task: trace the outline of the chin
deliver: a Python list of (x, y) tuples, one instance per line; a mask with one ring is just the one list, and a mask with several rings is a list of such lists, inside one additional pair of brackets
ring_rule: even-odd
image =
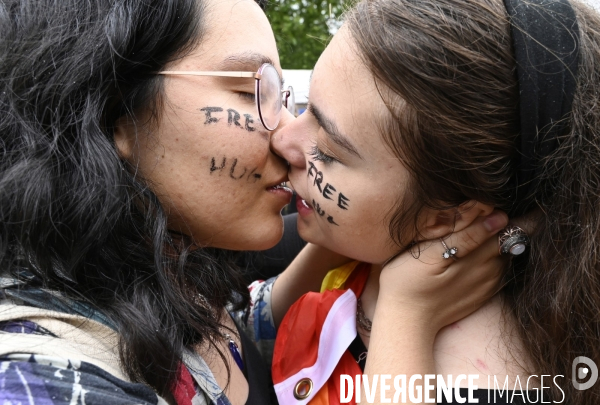
[(322, 246), (332, 250), (330, 246), (327, 246), (330, 241), (325, 239), (324, 235), (322, 231), (318, 226), (310, 225), (299, 217), (297, 224), (297, 228), (299, 236), (305, 241), (314, 244)]
[(253, 251), (266, 250), (276, 245), (281, 239), (283, 235), (283, 219), (280, 214), (266, 217), (253, 218), (250, 222), (249, 220), (233, 222), (225, 229), (215, 232), (212, 237), (205, 237), (203, 241), (199, 241), (197, 245), (201, 246), (236, 251)]
[(269, 235), (268, 239), (267, 237), (266, 237), (261, 240), (259, 244), (255, 244), (252, 248), (245, 249), (243, 250), (247, 250), (260, 251), (267, 250), (275, 246), (282, 239), (283, 233), (284, 232), (280, 232), (275, 238), (273, 235)]
[(310, 243), (316, 243), (314, 240), (313, 233), (310, 226), (306, 223), (304, 219), (299, 216), (298, 215), (297, 226), (297, 231), (301, 238)]
[(255, 224), (254, 226), (251, 225), (248, 227), (254, 231), (245, 238), (244, 246), (229, 249), (236, 250), (246, 250), (257, 251), (266, 250), (272, 248), (282, 239), (284, 230), (284, 223), (281, 215), (279, 215), (275, 218), (270, 218)]
[(306, 242), (326, 248), (337, 253), (343, 254), (339, 248), (339, 247), (332, 243), (332, 239), (327, 239), (320, 229), (317, 227), (316, 229), (307, 225), (303, 222), (299, 220), (297, 223), (297, 227), (299, 236)]

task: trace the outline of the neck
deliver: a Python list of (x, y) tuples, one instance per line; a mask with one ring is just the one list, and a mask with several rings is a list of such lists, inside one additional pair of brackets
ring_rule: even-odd
[[(487, 388), (487, 375), (496, 375), (501, 376), (502, 380), (508, 375), (511, 385), (517, 375), (522, 374), (524, 370), (518, 365), (527, 365), (527, 359), (520, 340), (513, 331), (515, 321), (511, 314), (504, 310), (504, 305), (501, 295), (496, 295), (477, 310), (459, 321), (445, 327), (437, 334), (434, 346), (434, 357), (436, 361), (436, 372), (444, 374), (481, 374), (479, 382), (481, 388)], [(367, 282), (360, 298), (365, 315), (372, 320), (376, 309), (379, 290), (379, 277), (383, 266), (373, 264)], [(369, 333), (358, 328), (360, 336), (368, 349), (369, 343)]]

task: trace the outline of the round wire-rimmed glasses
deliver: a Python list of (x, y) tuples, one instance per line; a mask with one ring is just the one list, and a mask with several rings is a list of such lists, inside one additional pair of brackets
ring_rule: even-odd
[(289, 86), (286, 90), (282, 90), (282, 81), (276, 68), (268, 62), (261, 65), (257, 72), (231, 71), (162, 71), (157, 73), (163, 75), (215, 76), (226, 77), (246, 77), (255, 79), (255, 100), (260, 120), (262, 124), (266, 129), (271, 131), (276, 129), (281, 119), (281, 110), (284, 105), (291, 113), (295, 113), (295, 99), (292, 86)]

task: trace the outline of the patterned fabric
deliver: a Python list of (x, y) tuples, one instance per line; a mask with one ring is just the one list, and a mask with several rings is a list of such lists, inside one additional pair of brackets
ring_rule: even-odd
[(203, 391), (200, 384), (197, 383), (199, 375), (192, 375), (187, 367), (181, 365), (178, 374), (176, 386), (172, 392), (172, 393), (177, 405), (208, 405), (210, 402), (218, 405), (230, 405), (230, 403), (220, 389), (211, 396), (212, 402), (207, 398), (207, 392)]
[(272, 315), (272, 308), (271, 303), (272, 289), (276, 276), (265, 281), (259, 280), (252, 283), (249, 288), (251, 298), (250, 304), (245, 310), (236, 312), (231, 312), (231, 314), (237, 324), (255, 344), (264, 359), (270, 368), (277, 331), (275, 327)]
[[(196, 395), (191, 398), (189, 402), (178, 402), (178, 405), (202, 405), (206, 404), (223, 405), (232, 405), (217, 382), (212, 372), (202, 357), (191, 351), (185, 351), (183, 360), (185, 364), (185, 368), (180, 369), (182, 373), (180, 377), (184, 376), (188, 372), (194, 380), (194, 389)], [(188, 384), (189, 382), (178, 380), (178, 385), (181, 383)]]
[(0, 331), (11, 333), (19, 333), (39, 335), (46, 335), (56, 337), (56, 336), (46, 329), (33, 322), (25, 320), (13, 320), (9, 321), (0, 322)]
[[(4, 318), (0, 323), (0, 404), (54, 404), (58, 405), (131, 404), (146, 404), (167, 405), (166, 401), (144, 384), (134, 383), (118, 378), (94, 364), (65, 356), (54, 355), (23, 353), (14, 353), (15, 349), (7, 349), (3, 342), (17, 334), (28, 335), (35, 339), (39, 338), (43, 339), (35, 346), (43, 351), (49, 337), (54, 338), (60, 346), (63, 339), (68, 347), (69, 338), (60, 336), (30, 320), (7, 316), (10, 311), (20, 308), (42, 308), (37, 312), (47, 313), (47, 319), (53, 319), (54, 314), (64, 312), (65, 299), (44, 299), (46, 292), (42, 290), (21, 290), (17, 288), (9, 289), (16, 284), (5, 278), (0, 280), (0, 313)], [(178, 405), (231, 405), (205, 361), (195, 352), (187, 351), (184, 356), (185, 367), (181, 367), (174, 393)], [(70, 310), (66, 312), (78, 319), (77, 323), (85, 324), (90, 319), (105, 325), (106, 333), (114, 333), (101, 314), (93, 313), (93, 309), (79, 305), (77, 313)], [(60, 325), (61, 320), (55, 318), (55, 323)], [(81, 311), (91, 316), (82, 316)], [(53, 305), (60, 301), (60, 306)]]
[[(20, 334), (44, 337), (63, 338), (27, 319), (8, 319), (0, 322), (0, 404), (85, 404), (89, 405), (130, 403), (149, 404), (166, 404), (165, 400), (159, 397), (147, 386), (119, 379), (96, 365), (80, 360), (68, 359), (68, 357), (8, 353), (2, 350), (2, 336)], [(58, 312), (75, 316), (83, 322), (90, 319), (104, 325), (109, 332), (114, 333), (112, 324), (105, 316), (84, 303), (69, 301), (48, 291), (39, 289), (17, 288), (18, 283), (8, 278), (0, 278), (0, 307), (23, 306), (41, 308), (50, 314)], [(239, 328), (249, 336), (270, 365), (276, 333), (271, 310), (271, 294), (275, 277), (266, 281), (258, 281), (250, 284), (251, 304), (246, 310), (231, 313)], [(186, 351), (183, 360), (185, 367), (179, 368), (178, 381), (173, 393), (178, 405), (231, 405), (205, 361), (194, 352)]]
[(47, 356), (19, 354), (0, 357), (0, 403), (5, 404), (68, 405), (75, 405), (112, 404), (116, 405), (135, 404), (151, 405), (166, 404), (149, 388), (142, 384), (126, 382), (115, 377), (101, 369), (88, 363)]
[[(127, 382), (116, 377), (92, 364), (62, 357), (26, 354), (9, 354), (0, 357), (0, 404), (43, 404), (64, 405), (123, 404), (166, 404), (165, 400), (157, 396), (153, 390), (144, 384)], [(186, 353), (185, 358), (190, 364), (189, 368), (182, 366), (178, 376), (178, 381), (173, 393), (178, 405), (231, 405), (218, 385), (206, 363), (194, 353)], [(30, 321), (17, 320), (0, 323), (0, 331), (6, 333), (21, 333), (31, 335), (46, 335), (50, 332)]]

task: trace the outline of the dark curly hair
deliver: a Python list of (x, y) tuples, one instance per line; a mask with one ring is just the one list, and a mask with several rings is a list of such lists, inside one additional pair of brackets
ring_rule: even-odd
[(152, 0), (7, 0), (0, 3), (0, 268), (3, 274), (19, 275), (28, 274), (27, 282), (57, 291), (68, 297), (87, 302), (111, 320), (119, 331), (121, 365), (132, 380), (145, 382), (164, 395), (171, 387), (185, 347), (208, 340), (213, 346), (219, 336), (219, 320), (209, 308), (222, 308), (233, 299), (240, 307), (248, 302), (247, 288), (234, 263), (232, 252), (209, 248), (193, 249), (189, 238), (169, 231), (164, 210), (148, 184), (119, 158), (112, 138), (116, 120), (126, 115), (134, 119), (137, 112), (149, 112), (153, 119), (160, 119), (162, 78), (154, 74), (171, 61), (184, 55), (203, 38), (205, 14), (202, 2), (195, 0), (156, 1)]

